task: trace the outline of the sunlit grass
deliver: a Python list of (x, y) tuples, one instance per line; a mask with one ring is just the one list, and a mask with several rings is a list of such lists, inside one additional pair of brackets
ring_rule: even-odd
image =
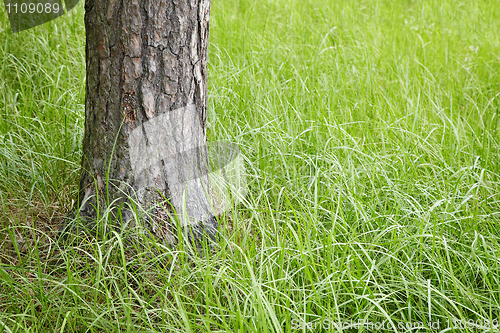
[[(0, 52), (0, 211), (2, 238), (0, 277), (0, 324), (6, 332), (75, 331), (135, 331), (184, 332), (215, 331), (268, 332), (292, 331), (300, 323), (309, 323), (312, 331), (327, 330), (317, 323), (385, 322), (387, 330), (405, 331), (420, 322), (424, 327), (413, 331), (438, 331), (454, 327), (445, 323), (460, 320), (484, 324), (491, 320), (500, 320), (500, 248), (499, 235), (500, 209), (500, 102), (500, 13), (496, 1), (303, 1), (215, 1), (212, 8), (209, 59), (209, 139), (235, 141), (246, 157), (249, 193), (244, 202), (223, 217), (221, 249), (207, 257), (193, 258), (182, 248), (171, 249), (147, 239), (139, 251), (125, 250), (123, 235), (113, 234), (98, 240), (83, 237), (64, 249), (54, 242), (54, 230), (76, 194), (83, 132), (84, 86), (84, 52), (83, 3), (72, 13), (46, 25), (15, 35), (9, 33), (5, 13), (1, 15)], [(478, 329), (455, 327), (460, 332)]]

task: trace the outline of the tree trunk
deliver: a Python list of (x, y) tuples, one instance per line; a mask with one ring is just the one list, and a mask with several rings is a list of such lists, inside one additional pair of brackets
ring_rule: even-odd
[[(85, 0), (86, 51), (86, 75), (85, 128), (79, 198), (79, 215), (87, 221), (93, 220), (107, 207), (125, 204), (132, 198), (150, 230), (157, 236), (171, 243), (174, 225), (168, 214), (174, 213), (183, 227), (190, 226), (197, 239), (207, 232), (213, 238), (217, 228), (217, 222), (212, 212), (208, 195), (206, 139), (207, 93), (207, 53), (209, 26), (210, 0)], [(121, 208), (123, 222), (133, 221), (132, 209)]]

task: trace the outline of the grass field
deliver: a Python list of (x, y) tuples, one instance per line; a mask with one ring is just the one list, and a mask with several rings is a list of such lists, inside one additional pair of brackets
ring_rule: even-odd
[(183, 249), (168, 249), (151, 242), (157, 254), (126, 256), (120, 234), (97, 240), (83, 239), (75, 247), (61, 248), (54, 241), (55, 229), (76, 196), (83, 133), (85, 84), (83, 0), (72, 13), (47, 24), (18, 34), (11, 34), (3, 5), (0, 17), (0, 332), (218, 332), (342, 331), (341, 324), (355, 323), (346, 332), (358, 332), (391, 331), (433, 332), (446, 330), (459, 332), (498, 331), (500, 311), (500, 4), (494, 0), (461, 1), (415, 0), (289, 0), (214, 0), (212, 6), (209, 58), (209, 140), (226, 140), (239, 144), (247, 162), (249, 192), (245, 200), (223, 218), (221, 249), (215, 255), (189, 259)]

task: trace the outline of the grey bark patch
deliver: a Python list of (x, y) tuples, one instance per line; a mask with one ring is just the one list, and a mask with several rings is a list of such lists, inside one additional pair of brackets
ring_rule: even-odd
[[(194, 105), (190, 105), (164, 113), (145, 122), (131, 132), (128, 140), (130, 149), (130, 158), (136, 184), (140, 184), (144, 187), (154, 188), (161, 191), (168, 188), (170, 200), (183, 226), (201, 221), (205, 221), (212, 213), (208, 196), (209, 190), (208, 177), (208, 155), (206, 149), (204, 132), (199, 120), (199, 114)], [(143, 188), (136, 189), (141, 192)]]

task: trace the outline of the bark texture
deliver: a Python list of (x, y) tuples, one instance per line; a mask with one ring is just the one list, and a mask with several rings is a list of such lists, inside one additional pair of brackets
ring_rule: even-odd
[[(85, 0), (86, 53), (86, 80), (85, 129), (79, 199), (81, 217), (96, 218), (96, 207), (103, 209), (109, 203), (122, 204), (132, 197), (148, 215), (146, 221), (156, 236), (167, 237), (172, 226), (166, 211), (178, 212), (182, 225), (199, 226), (213, 234), (217, 223), (211, 211), (207, 195), (206, 168), (207, 58), (210, 0)], [(124, 220), (131, 219), (131, 213), (125, 210)]]

